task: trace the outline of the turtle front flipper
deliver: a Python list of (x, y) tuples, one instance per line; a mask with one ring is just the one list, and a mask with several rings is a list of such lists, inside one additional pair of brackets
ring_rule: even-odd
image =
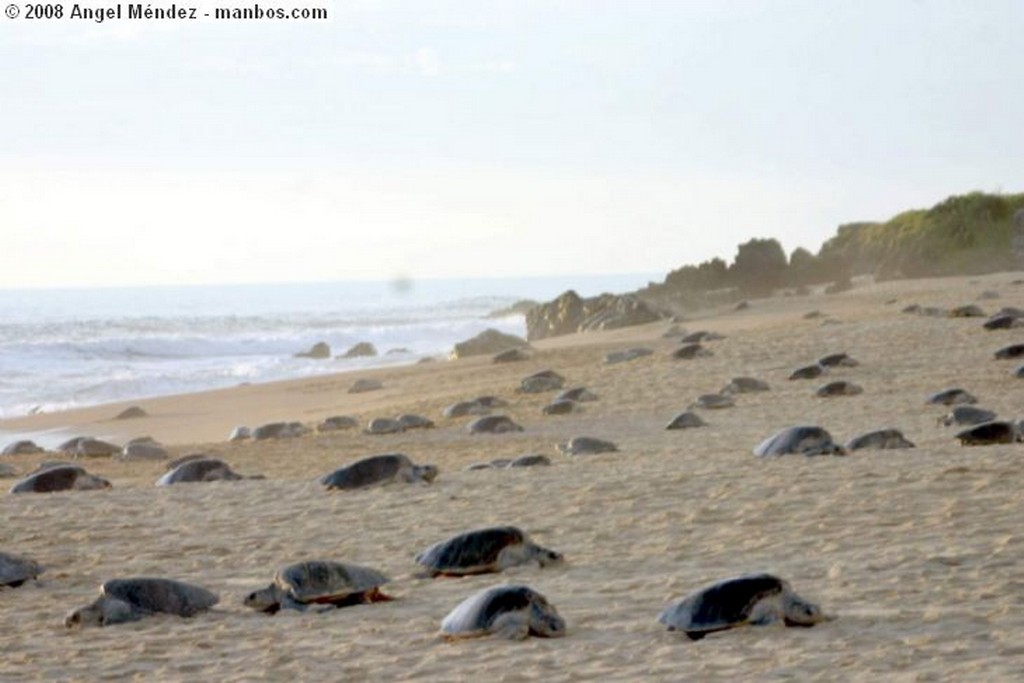
[[(291, 595), (285, 594), (280, 598), (280, 609), (291, 609), (303, 612), (309, 608), (308, 604), (295, 600)], [(328, 611), (329, 609), (333, 609), (333, 605), (323, 610), (324, 611)]]
[(529, 635), (530, 631), (528, 615), (522, 611), (503, 613), (494, 620), (489, 630), (494, 634), (500, 637), (512, 640), (525, 640)]

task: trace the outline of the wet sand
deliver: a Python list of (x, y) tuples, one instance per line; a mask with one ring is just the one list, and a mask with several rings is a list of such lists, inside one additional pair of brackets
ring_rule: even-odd
[[(120, 442), (146, 433), (169, 445), (174, 455), (203, 451), (223, 458), (242, 474), (264, 474), (267, 479), (154, 488), (163, 463), (89, 459), (82, 464), (114, 482), (112, 490), (0, 497), (5, 521), (0, 549), (33, 557), (48, 569), (38, 581), (1, 593), (0, 680), (583, 680), (1019, 680), (1024, 667), (1024, 444), (962, 448), (925, 398), (942, 389), (961, 385), (1003, 418), (1024, 418), (1024, 381), (1011, 375), (1020, 362), (992, 360), (994, 350), (1024, 339), (1024, 330), (985, 331), (980, 320), (901, 314), (909, 303), (949, 308), (974, 301), (988, 311), (1024, 304), (1020, 272), (990, 276), (881, 283), (839, 294), (752, 300), (750, 309), (695, 318), (681, 326), (724, 333), (708, 358), (672, 361), (666, 323), (541, 341), (532, 361), (493, 365), (487, 357), (386, 369), (134, 402), (151, 416), (132, 420), (111, 420), (127, 403), (3, 421), (0, 430), (98, 435)], [(712, 581), (751, 571), (775, 572), (838, 619), (810, 629), (746, 628), (691, 642), (655, 621), (668, 602)], [(388, 591), (398, 600), (316, 614), (257, 615), (240, 605), (245, 593), (267, 584), (279, 565), (310, 558), (345, 560), (376, 567), (395, 578)], [(544, 593), (570, 624), (567, 638), (514, 642), (482, 639), (445, 644), (436, 637), (440, 621), (459, 601), (482, 588), (504, 582), (525, 582)], [(516, 524), (569, 560), (558, 568), (521, 567), (499, 574), (441, 580), (416, 579), (413, 558), (421, 549), (453, 533), (489, 524)], [(91, 600), (104, 579), (132, 575), (159, 575), (198, 583), (222, 595), (217, 608), (189, 620), (163, 616), (103, 629), (65, 630), (64, 613)], [(918, 445), (916, 449), (859, 451), (845, 457), (758, 459), (750, 449), (778, 429), (803, 422), (823, 426), (842, 442), (866, 430), (895, 426)], [(438, 427), (386, 436), (339, 432), (276, 441), (227, 443), (231, 428), (283, 419), (312, 424), (328, 415), (351, 414), (365, 421), (407, 412), (428, 415)], [(314, 479), (361, 456), (397, 451), (442, 469), (433, 485), (395, 485), (360, 491), (325, 493)], [(601, 397), (570, 416), (542, 416), (541, 409), (553, 394), (515, 394), (520, 378), (548, 367)], [(441, 418), (444, 406), (485, 393), (505, 398), (523, 433), (470, 436), (466, 418)], [(738, 374), (765, 379), (772, 391), (738, 396), (735, 408), (699, 411), (708, 427), (668, 432), (663, 427), (700, 394), (716, 391)], [(786, 381), (790, 371), (833, 352), (847, 352), (861, 363), (818, 380)], [(555, 445), (580, 434), (618, 442), (619, 453), (570, 457), (557, 454)], [(543, 452), (554, 466), (514, 470), (465, 471), (472, 462)], [(848, 379), (865, 387), (857, 397), (816, 398), (814, 390), (830, 379)], [(639, 345), (655, 349), (652, 355), (615, 366), (601, 362), (607, 352)], [(386, 388), (366, 394), (345, 393), (356, 377), (377, 377)], [(22, 474), (54, 454), (2, 458)], [(977, 300), (985, 289), (1001, 293), (998, 300)], [(828, 314), (825, 319), (804, 319), (812, 309)]]

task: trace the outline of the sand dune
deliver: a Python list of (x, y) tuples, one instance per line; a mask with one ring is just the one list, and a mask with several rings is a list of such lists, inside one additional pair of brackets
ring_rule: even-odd
[[(5, 421), (0, 429), (23, 432), (60, 429), (121, 440), (146, 433), (171, 446), (175, 455), (200, 451), (221, 456), (242, 474), (263, 473), (267, 479), (154, 488), (164, 465), (95, 459), (84, 466), (114, 482), (109, 491), (0, 496), (5, 522), (0, 549), (33, 557), (48, 568), (39, 581), (1, 593), (0, 680), (603, 680), (1019, 680), (1024, 667), (1024, 444), (961, 448), (925, 397), (946, 387), (962, 386), (1003, 417), (1023, 418), (1024, 381), (1011, 376), (1016, 363), (991, 359), (996, 348), (1024, 340), (1021, 330), (984, 331), (980, 321), (901, 314), (907, 303), (947, 307), (974, 302), (984, 289), (1002, 294), (981, 307), (1024, 306), (1020, 273), (987, 276), (868, 284), (842, 294), (755, 300), (747, 311), (726, 311), (682, 324), (725, 334), (708, 358), (671, 361), (663, 324), (543, 341), (529, 362), (498, 365), (476, 358), (140, 401), (150, 417), (114, 422), (120, 404)], [(760, 570), (775, 572), (838, 619), (811, 629), (751, 628), (718, 634), (694, 643), (656, 623), (665, 604), (713, 580)], [(243, 595), (268, 583), (277, 566), (306, 558), (338, 559), (373, 566), (394, 577), (392, 602), (346, 608), (323, 614), (255, 614), (241, 605)], [(567, 638), (445, 643), (436, 638), (440, 621), (463, 597), (501, 582), (525, 582), (544, 593), (570, 624)], [(568, 559), (561, 567), (443, 580), (416, 579), (415, 553), (452, 533), (489, 524), (515, 524)], [(63, 614), (92, 599), (103, 579), (154, 574), (198, 583), (222, 595), (215, 610), (188, 620), (163, 616), (105, 629), (66, 631)], [(897, 427), (918, 446), (913, 450), (857, 452), (847, 457), (758, 459), (750, 449), (778, 429), (801, 422), (822, 425), (842, 442), (869, 428)], [(405, 411), (425, 414), (439, 423), (437, 429), (385, 436), (340, 432), (272, 442), (226, 443), (231, 427), (277, 420), (313, 422), (329, 415), (394, 416)], [(314, 478), (360, 456), (398, 451), (442, 469), (433, 485), (392, 485), (370, 490), (326, 493)], [(540, 409), (552, 396), (515, 394), (520, 377), (548, 367), (601, 396), (576, 415), (545, 417)], [(506, 412), (526, 428), (522, 433), (470, 436), (464, 419), (442, 419), (443, 406), (482, 394), (496, 394), (512, 402)], [(738, 395), (735, 408), (699, 411), (709, 427), (667, 432), (663, 426), (700, 394), (718, 390), (737, 374), (770, 382), (770, 392)], [(857, 368), (837, 368), (820, 381), (786, 381), (792, 369), (841, 350), (861, 361)], [(617, 441), (619, 453), (572, 457), (556, 454), (555, 444), (580, 434)], [(553, 467), (466, 472), (470, 463), (536, 452), (550, 456)], [(813, 391), (828, 379), (849, 379), (865, 387), (862, 395), (822, 399)], [(655, 348), (654, 355), (609, 367), (601, 362), (606, 352), (634, 345)], [(345, 390), (360, 375), (381, 379), (384, 390), (354, 396)], [(4, 457), (22, 473), (52, 455)], [(802, 317), (817, 308), (832, 322)]]

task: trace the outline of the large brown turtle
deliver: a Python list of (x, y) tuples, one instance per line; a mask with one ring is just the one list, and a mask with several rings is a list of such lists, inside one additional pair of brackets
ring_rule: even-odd
[(35, 579), (43, 570), (38, 563), (30, 559), (0, 551), (0, 589), (8, 587), (17, 587), (29, 580)]
[(431, 483), (438, 474), (438, 468), (432, 465), (415, 465), (406, 455), (397, 453), (371, 456), (349, 464), (321, 477), (320, 481), (328, 490), (337, 489), (355, 489), (384, 484), (396, 481), (409, 483), (418, 482)]
[(510, 567), (536, 562), (541, 567), (559, 563), (564, 559), (561, 554), (533, 543), (526, 533), (514, 526), (504, 526), (478, 529), (462, 533), (428, 547), (415, 558), (415, 562), (427, 568), (425, 574), (432, 577), (441, 576), (460, 576), (498, 572)]
[(671, 605), (661, 613), (658, 620), (672, 630), (683, 631), (691, 640), (699, 640), (711, 633), (732, 629), (747, 625), (764, 625), (781, 622), (787, 626), (809, 627), (834, 618), (824, 614), (819, 607), (796, 594), (786, 581), (767, 573), (745, 575), (718, 582), (700, 589)]
[(70, 490), (89, 490), (111, 488), (110, 482), (102, 477), (90, 474), (81, 466), (66, 464), (55, 464), (55, 465), (38, 470), (18, 481), (11, 489), (10, 493), (46, 493)]
[(307, 610), (310, 606), (319, 605), (337, 608), (352, 605), (393, 600), (379, 589), (391, 580), (376, 569), (345, 563), (321, 560), (312, 560), (292, 564), (277, 571), (271, 584), (265, 588), (250, 593), (244, 600), (244, 605), (258, 611), (273, 614), (282, 609)]
[(441, 626), (441, 635), (448, 640), (494, 635), (515, 640), (523, 640), (530, 636), (547, 637), (559, 637), (565, 635), (566, 625), (564, 620), (542, 594), (525, 585), (503, 585), (485, 589), (464, 600), (443, 619)]
[(84, 626), (102, 626), (138, 620), (144, 617), (158, 613), (165, 613), (185, 617), (190, 617), (219, 603), (219, 596), (200, 586), (164, 578), (134, 577), (107, 581), (100, 588), (101, 595), (91, 604), (73, 611), (65, 618), (65, 624), (68, 628)]

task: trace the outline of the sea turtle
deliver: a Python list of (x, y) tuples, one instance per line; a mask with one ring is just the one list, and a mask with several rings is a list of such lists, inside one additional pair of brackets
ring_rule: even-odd
[(558, 444), (557, 449), (562, 453), (566, 455), (582, 455), (595, 454), (618, 451), (617, 445), (612, 442), (591, 437), (582, 436), (580, 437), (575, 437), (565, 444)]
[(846, 455), (844, 448), (835, 443), (830, 433), (821, 427), (804, 425), (786, 428), (781, 430), (758, 445), (753, 451), (755, 455), (763, 457), (770, 456), (780, 456), (788, 454), (801, 454), (809, 456), (826, 455)]
[(713, 355), (711, 351), (698, 343), (691, 343), (680, 347), (671, 353), (670, 357), (674, 359), (694, 359), (700, 357), (707, 357)]
[(665, 609), (659, 617), (659, 621), (667, 626), (670, 631), (681, 630), (692, 640), (699, 640), (711, 633), (749, 625), (764, 625), (781, 622), (788, 626), (808, 627), (833, 618), (824, 614), (820, 608), (796, 594), (786, 581), (767, 573), (758, 573), (739, 576), (721, 581), (697, 590)]
[(564, 415), (581, 411), (582, 407), (576, 401), (569, 399), (555, 400), (542, 408), (542, 414), (547, 415)]
[(685, 411), (676, 415), (666, 427), (666, 430), (683, 429), (701, 427), (708, 425), (700, 416), (693, 412), (689, 411)]
[(890, 449), (911, 448), (916, 447), (914, 443), (905, 438), (900, 430), (889, 428), (866, 432), (850, 440), (846, 445), (847, 450), (852, 451), (862, 449)]
[(38, 563), (30, 559), (0, 551), (0, 589), (20, 586), (27, 581), (36, 578), (43, 570)]
[(416, 465), (405, 455), (396, 453), (370, 456), (340, 468), (320, 478), (320, 482), (329, 490), (336, 489), (357, 489), (396, 481), (409, 483), (418, 482), (431, 483), (436, 477), (439, 469), (432, 465)]
[(983, 328), (989, 330), (1009, 329), (1018, 328), (1024, 326), (1024, 317), (1004, 314), (1002, 315), (996, 315), (990, 318), (983, 324)]
[(512, 348), (495, 354), (492, 358), (492, 362), (497, 363), (520, 362), (527, 360), (531, 358), (531, 354), (519, 348)]
[(383, 385), (381, 381), (371, 378), (360, 378), (353, 383), (347, 391), (351, 394), (368, 392), (382, 389)]
[(398, 416), (396, 420), (405, 430), (414, 429), (426, 429), (435, 427), (435, 423), (431, 420), (423, 416), (416, 414), (406, 413)]
[(462, 602), (445, 617), (441, 625), (441, 635), (447, 640), (494, 635), (515, 640), (522, 640), (532, 635), (540, 637), (559, 637), (565, 635), (566, 625), (564, 620), (542, 594), (525, 585), (501, 585), (482, 590)]
[(400, 433), (405, 431), (405, 426), (399, 420), (386, 417), (377, 417), (369, 421), (367, 428), (363, 430), (363, 434), (374, 435), (380, 435)]
[(116, 459), (129, 461), (150, 460), (164, 460), (169, 458), (169, 453), (165, 447), (155, 442), (143, 442), (127, 443)]
[(255, 440), (294, 438), (306, 434), (309, 430), (305, 426), (298, 422), (274, 422), (261, 425), (252, 430), (251, 437)]
[(973, 404), (977, 403), (977, 398), (962, 388), (951, 388), (935, 393), (926, 400), (926, 404), (945, 405)]
[(1024, 357), (1024, 343), (1017, 343), (1002, 348), (996, 351), (994, 354), (995, 359), (1005, 360), (1006, 359), (1018, 359)]
[(761, 392), (770, 390), (770, 386), (766, 381), (751, 377), (735, 377), (718, 393), (727, 394), (750, 393)]
[(852, 396), (863, 393), (863, 388), (855, 383), (844, 380), (838, 380), (827, 383), (816, 390), (816, 396), (821, 397)]
[(855, 367), (859, 365), (858, 361), (857, 361), (845, 353), (834, 353), (824, 356), (818, 360), (818, 364), (823, 367)]
[(270, 585), (249, 594), (243, 601), (244, 606), (272, 615), (282, 609), (306, 610), (312, 605), (320, 605), (338, 608), (352, 605), (393, 600), (379, 589), (391, 580), (376, 569), (345, 563), (321, 560), (311, 560), (292, 564), (277, 571)]
[(696, 401), (690, 405), (690, 409), (698, 408), (709, 409), (723, 409), (735, 406), (735, 399), (729, 394), (705, 394), (698, 397)]
[(726, 338), (721, 334), (705, 330), (701, 330), (693, 332), (682, 337), (681, 342), (685, 344), (694, 343), (705, 341), (714, 341)]
[(956, 425), (962, 425), (964, 426), (975, 425), (995, 420), (998, 415), (993, 411), (969, 405), (959, 405), (954, 407), (951, 412), (939, 419), (940, 423), (947, 426)]
[(450, 405), (443, 410), (443, 416), (447, 418), (453, 418), (462, 417), (470, 415), (485, 415), (489, 413), (491, 409), (475, 400), (461, 401), (454, 404)]
[(237, 426), (231, 432), (228, 439), (231, 442), (243, 441), (252, 438), (252, 430), (246, 426)]
[(990, 421), (970, 427), (960, 432), (956, 436), (964, 446), (1001, 444), (1010, 443), (1020, 440), (1021, 436), (1020, 428), (1011, 421)]
[(488, 415), (477, 418), (466, 427), (470, 434), (476, 434), (491, 433), (496, 434), (510, 432), (518, 432), (523, 431), (523, 427), (516, 423), (506, 415)]
[(44, 452), (44, 449), (40, 447), (31, 440), (19, 440), (8, 444), (4, 447), (0, 455), (8, 456), (17, 455), (30, 455)]
[(109, 457), (122, 452), (122, 447), (103, 440), (89, 437), (85, 437), (77, 441), (74, 449), (71, 454), (76, 458), (83, 457)]
[(819, 377), (827, 372), (826, 368), (818, 364), (814, 364), (812, 365), (804, 366), (797, 369), (790, 374), (788, 378), (789, 380), (812, 379)]
[(119, 420), (130, 419), (135, 419), (145, 417), (149, 415), (144, 409), (137, 405), (135, 406), (131, 406), (123, 410), (113, 418)]
[(190, 617), (219, 603), (219, 596), (203, 587), (165, 578), (134, 577), (106, 581), (100, 588), (101, 595), (93, 603), (75, 610), (67, 616), (64, 623), (67, 628), (86, 626), (104, 626), (137, 620), (157, 613), (165, 613), (186, 617)]
[(103, 478), (87, 473), (85, 469), (76, 465), (56, 464), (50, 467), (42, 468), (18, 481), (10, 490), (11, 493), (26, 493), (30, 492), (45, 493), (69, 490), (89, 490), (111, 488), (110, 482)]
[(604, 360), (605, 364), (615, 364), (632, 361), (652, 354), (654, 350), (644, 347), (634, 347), (623, 350), (613, 351), (606, 354)]
[(489, 409), (505, 407), (509, 406), (509, 402), (499, 397), (491, 395), (481, 395), (472, 400), (479, 405)]
[(955, 307), (949, 311), (949, 316), (955, 318), (963, 318), (986, 317), (986, 313), (982, 308), (975, 304), (967, 304)]
[(344, 415), (330, 416), (317, 424), (316, 431), (320, 433), (343, 430), (354, 429), (358, 427), (360, 423), (355, 417)]
[(575, 388), (564, 390), (555, 396), (554, 401), (567, 400), (575, 401), (580, 403), (585, 402), (597, 401), (599, 396), (585, 387), (575, 387)]
[(516, 458), (511, 461), (505, 466), (509, 468), (521, 468), (539, 466), (550, 466), (552, 461), (546, 456), (539, 454), (528, 454)]
[(426, 568), (425, 575), (432, 577), (443, 576), (462, 576), (498, 572), (507, 568), (536, 562), (541, 568), (559, 563), (564, 559), (561, 554), (535, 544), (524, 531), (514, 526), (504, 526), (478, 529), (462, 533), (433, 545), (417, 555), (415, 561)]
[(551, 370), (542, 370), (527, 377), (522, 380), (519, 387), (516, 391), (519, 393), (540, 393), (557, 390), (563, 387), (565, 380), (560, 374)]
[(217, 458), (205, 457), (187, 460), (164, 474), (156, 482), (156, 486), (166, 486), (183, 483), (238, 480), (246, 478), (232, 470), (228, 464)]

